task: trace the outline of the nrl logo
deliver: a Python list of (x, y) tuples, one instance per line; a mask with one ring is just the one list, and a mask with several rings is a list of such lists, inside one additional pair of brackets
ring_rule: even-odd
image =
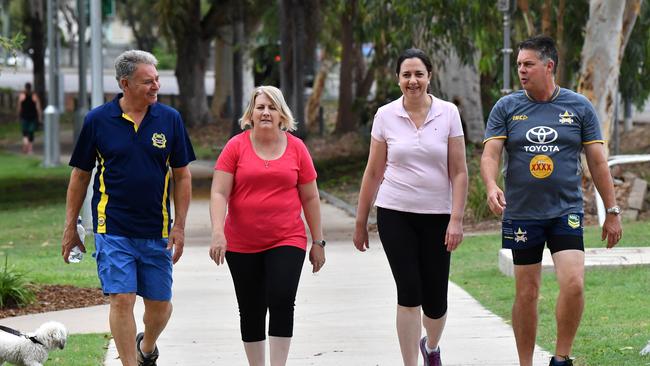
[(166, 138), (164, 134), (162, 133), (154, 133), (152, 136), (153, 147), (154, 146), (158, 148), (165, 148), (166, 146)]
[(575, 117), (575, 115), (566, 111), (562, 114), (559, 114), (559, 122), (562, 124), (571, 124), (573, 121), (573, 117)]

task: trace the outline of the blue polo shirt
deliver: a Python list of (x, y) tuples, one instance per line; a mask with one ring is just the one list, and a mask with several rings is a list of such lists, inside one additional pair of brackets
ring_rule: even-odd
[(489, 116), (485, 134), (485, 141), (493, 139), (504, 139), (506, 157), (504, 166), (506, 206), (503, 219), (530, 220), (550, 219), (573, 213), (583, 213), (583, 200), (581, 188), (581, 170), (580, 155), (584, 145), (595, 143), (603, 143), (596, 112), (587, 98), (570, 90), (558, 87), (549, 101), (542, 102), (533, 100), (524, 90), (502, 97), (494, 106)]
[(87, 171), (97, 168), (93, 186), (94, 190), (92, 202), (93, 226), (95, 233), (103, 233), (135, 238), (167, 238), (171, 228), (170, 211), (170, 168), (179, 168), (188, 165), (195, 157), (192, 146), (180, 114), (174, 109), (159, 102), (150, 106), (139, 127), (122, 111), (119, 102), (121, 92), (112, 101), (94, 109), (87, 114), (77, 143), (74, 149), (69, 165)]

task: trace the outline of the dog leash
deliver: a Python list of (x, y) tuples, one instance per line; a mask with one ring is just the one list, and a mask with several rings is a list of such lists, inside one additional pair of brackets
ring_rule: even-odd
[(34, 343), (39, 344), (44, 347), (46, 346), (41, 342), (34, 336), (29, 336), (20, 332), (20, 331), (1, 325), (0, 326), (0, 330), (1, 330), (19, 337), (23, 337), (27, 339), (28, 339)]

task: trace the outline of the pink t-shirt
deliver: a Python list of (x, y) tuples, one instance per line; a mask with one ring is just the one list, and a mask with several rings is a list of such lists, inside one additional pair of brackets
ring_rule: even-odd
[(307, 148), (301, 140), (288, 133), (286, 150), (280, 158), (266, 162), (255, 153), (250, 140), (250, 129), (229, 140), (216, 162), (215, 169), (233, 174), (234, 178), (232, 190), (228, 202), (228, 209), (224, 228), (228, 251), (244, 253), (254, 253), (280, 246), (293, 246), (306, 249), (306, 236), (304, 224), (301, 217), (302, 205), (299, 196), (298, 185), (308, 183), (316, 179), (316, 172)]
[(431, 107), (424, 123), (420, 128), (416, 128), (403, 106), (403, 97), (379, 108), (375, 116), (371, 134), (373, 138), (387, 144), (387, 163), (385, 173), (374, 204), (379, 207), (408, 212), (434, 214), (451, 214), (451, 184), (448, 171), (448, 138), (463, 135), (462, 127), (458, 110), (454, 104), (441, 100), (431, 95), (432, 101)]

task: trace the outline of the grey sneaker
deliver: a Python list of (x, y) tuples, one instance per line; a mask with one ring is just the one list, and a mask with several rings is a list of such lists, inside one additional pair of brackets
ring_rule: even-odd
[(427, 338), (425, 335), (420, 341), (419, 345), (424, 361), (424, 366), (442, 366), (440, 354), (440, 347), (438, 347), (438, 351), (431, 352), (431, 353), (427, 352), (426, 345)]
[(159, 355), (159, 352), (157, 346), (155, 346), (154, 351), (146, 358), (140, 348), (140, 343), (144, 337), (144, 333), (137, 333), (136, 340), (136, 344), (137, 358), (138, 366), (157, 366), (156, 362)]

